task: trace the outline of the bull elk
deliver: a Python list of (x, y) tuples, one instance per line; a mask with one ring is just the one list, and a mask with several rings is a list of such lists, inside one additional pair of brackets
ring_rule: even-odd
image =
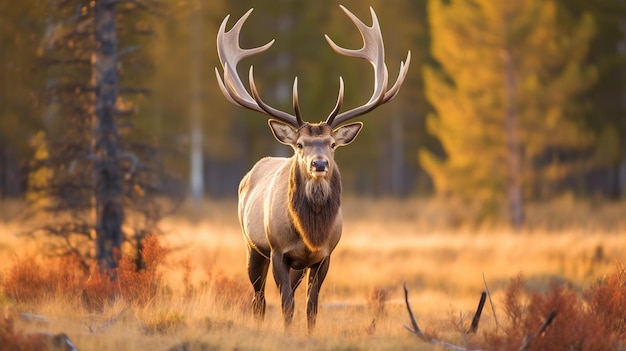
[(223, 72), (223, 80), (218, 69), (215, 69), (220, 88), (227, 100), (234, 104), (269, 116), (269, 126), (274, 136), (280, 143), (291, 146), (294, 151), (293, 157), (266, 157), (257, 162), (241, 181), (239, 188), (238, 213), (247, 249), (247, 271), (254, 290), (252, 306), (255, 316), (262, 321), (266, 309), (265, 286), (270, 265), (281, 296), (281, 305), (286, 328), (291, 324), (294, 311), (294, 293), (307, 271), (307, 326), (312, 331), (316, 321), (319, 291), (329, 269), (331, 253), (339, 242), (342, 230), (341, 197), (342, 187), (340, 174), (334, 159), (334, 152), (338, 147), (350, 144), (356, 137), (363, 126), (362, 122), (344, 123), (353, 118), (362, 115), (391, 100), (396, 96), (406, 76), (410, 62), (410, 50), (405, 63), (401, 62), (399, 75), (394, 85), (387, 90), (388, 72), (384, 59), (384, 46), (378, 21), (374, 10), (370, 8), (373, 24), (368, 27), (346, 8), (340, 6), (362, 34), (364, 46), (359, 50), (346, 49), (338, 46), (326, 35), (326, 40), (336, 53), (350, 57), (365, 59), (373, 65), (375, 78), (372, 97), (364, 105), (339, 113), (343, 102), (344, 84), (340, 76), (338, 100), (325, 122), (309, 123), (303, 121), (298, 101), (297, 76), (293, 85), (293, 101), (294, 115), (273, 108), (262, 100), (255, 83), (252, 65), (249, 71), (249, 94), (237, 73), (237, 64), (244, 58), (266, 51), (273, 44), (274, 40), (260, 47), (248, 49), (240, 48), (239, 41), (241, 28), (253, 9), (251, 9), (239, 19), (230, 31), (225, 31), (229, 16), (222, 21), (217, 37), (217, 49)]

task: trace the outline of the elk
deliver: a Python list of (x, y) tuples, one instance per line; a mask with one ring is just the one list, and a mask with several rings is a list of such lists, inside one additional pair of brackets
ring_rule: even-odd
[(411, 56), (409, 51), (405, 62), (401, 62), (399, 75), (394, 85), (387, 90), (388, 72), (384, 59), (384, 44), (375, 11), (370, 7), (373, 25), (367, 26), (342, 5), (341, 8), (357, 27), (365, 44), (358, 51), (337, 46), (326, 34), (325, 39), (337, 54), (364, 59), (372, 64), (375, 76), (373, 93), (368, 102), (361, 106), (339, 113), (343, 102), (344, 88), (343, 78), (339, 77), (339, 95), (335, 105), (325, 122), (309, 123), (303, 121), (298, 100), (296, 76), (293, 86), (293, 115), (271, 107), (262, 100), (255, 83), (252, 65), (249, 71), (249, 94), (237, 73), (237, 64), (241, 59), (266, 51), (275, 40), (259, 47), (247, 49), (240, 48), (239, 39), (241, 28), (252, 11), (252, 8), (240, 18), (229, 32), (225, 30), (230, 14), (222, 21), (217, 37), (217, 49), (223, 72), (223, 80), (217, 67), (215, 71), (220, 88), (227, 100), (234, 104), (269, 116), (269, 127), (278, 142), (293, 147), (294, 154), (290, 157), (266, 157), (257, 162), (241, 181), (239, 188), (238, 213), (247, 249), (247, 271), (254, 290), (252, 309), (257, 319), (262, 320), (266, 310), (265, 285), (270, 266), (281, 296), (281, 306), (286, 328), (291, 324), (294, 312), (294, 293), (307, 272), (307, 324), (309, 331), (313, 330), (316, 321), (319, 292), (329, 268), (331, 254), (339, 242), (342, 230), (341, 197), (342, 187), (340, 174), (334, 159), (334, 152), (338, 147), (350, 144), (357, 136), (363, 126), (362, 122), (344, 123), (353, 118), (362, 115), (391, 100), (396, 96), (407, 74)]

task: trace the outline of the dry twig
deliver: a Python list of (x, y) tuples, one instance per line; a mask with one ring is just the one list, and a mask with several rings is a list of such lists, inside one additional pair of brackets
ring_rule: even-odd
[(481, 297), (478, 304), (477, 309), (472, 320), (471, 327), (470, 325), (469, 333), (475, 334), (478, 328), (478, 326), (482, 312), (486, 299), (487, 294), (484, 290), (481, 294)]
[(99, 325), (89, 325), (88, 328), (91, 333), (97, 333), (105, 331), (112, 327), (122, 316), (130, 307), (128, 304), (127, 306), (122, 309), (119, 313), (107, 321)]
[(533, 340), (542, 334), (552, 322), (556, 316), (557, 312), (553, 309), (548, 315), (540, 327), (534, 335), (527, 335), (524, 339), (522, 345), (519, 350), (523, 351), (528, 349), (532, 340)]
[(411, 322), (411, 327), (405, 325), (405, 329), (416, 335), (424, 341), (435, 345), (439, 345), (455, 351), (467, 351), (472, 350), (466, 348), (449, 343), (429, 336), (424, 333), (419, 327), (410, 306), (408, 299), (408, 290), (405, 282), (404, 287), (405, 302), (407, 309)]
[(41, 315), (34, 314), (25, 312), (21, 312), (20, 315), (21, 319), (22, 319), (29, 322), (34, 322), (44, 324), (49, 324), (49, 320), (48, 317)]
[(491, 297), (491, 294), (487, 284), (484, 272), (483, 273), (483, 280), (486, 292), (491, 306), (492, 312), (496, 326), (496, 330), (500, 328), (496, 314), (495, 307)]

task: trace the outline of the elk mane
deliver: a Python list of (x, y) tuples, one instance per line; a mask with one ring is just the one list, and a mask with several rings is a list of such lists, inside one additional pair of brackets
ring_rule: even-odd
[(341, 181), (341, 177), (337, 167), (333, 167), (329, 179), (320, 181), (308, 180), (302, 173), (299, 167), (295, 161), (291, 168), (290, 173), (288, 196), (289, 212), (292, 224), (303, 240), (306, 245), (312, 250), (318, 250), (324, 245), (331, 227), (334, 223), (340, 207), (340, 199), (342, 190)]

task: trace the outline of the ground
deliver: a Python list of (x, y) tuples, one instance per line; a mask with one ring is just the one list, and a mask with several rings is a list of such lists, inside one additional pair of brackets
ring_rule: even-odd
[[(264, 323), (255, 323), (248, 308), (253, 293), (246, 276), (244, 246), (233, 202), (205, 203), (200, 214), (175, 216), (164, 221), (162, 243), (170, 251), (160, 268), (162, 279), (160, 291), (152, 300), (139, 305), (120, 299), (108, 302), (100, 312), (86, 309), (78, 297), (49, 297), (35, 303), (17, 303), (5, 297), (0, 304), (16, 321), (16, 329), (25, 333), (39, 331), (67, 334), (80, 350), (271, 350), (279, 349), (326, 350), (426, 350), (435, 348), (404, 329), (410, 322), (404, 302), (403, 283), (408, 287), (410, 302), (419, 324), (428, 333), (453, 343), (468, 345), (468, 338), (480, 338), (481, 331), (493, 328), (498, 318), (505, 318), (502, 310), (505, 287), (520, 274), (533, 291), (547, 291), (553, 283), (562, 284), (581, 292), (609, 274), (626, 258), (626, 220), (621, 220), (624, 204), (608, 204), (599, 208), (589, 204), (572, 202), (533, 206), (529, 212), (529, 229), (516, 233), (499, 224), (460, 224), (436, 204), (413, 201), (348, 199), (344, 200), (344, 235), (332, 257), (330, 271), (321, 293), (321, 304), (316, 331), (310, 334), (306, 332), (304, 293), (300, 290), (296, 296), (296, 313), (293, 326), (285, 332), (279, 310), (279, 294), (270, 275), (267, 292), (268, 312)], [(23, 225), (6, 218), (0, 228), (0, 268), (5, 279), (15, 257), (35, 251), (34, 244), (15, 237)], [(469, 323), (483, 290), (489, 290), (491, 300), (486, 304), (477, 336), (467, 336), (462, 331)], [(43, 316), (45, 321), (23, 320), (21, 312)]]

